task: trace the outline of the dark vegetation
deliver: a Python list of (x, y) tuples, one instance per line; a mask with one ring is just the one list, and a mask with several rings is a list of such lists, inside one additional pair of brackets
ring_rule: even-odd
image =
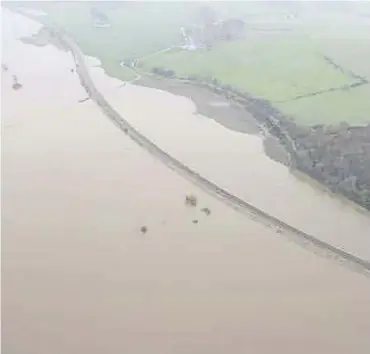
[(14, 90), (18, 90), (23, 87), (22, 86), (21, 84), (17, 82), (18, 83), (13, 83), (12, 87)]
[[(248, 93), (241, 92), (228, 85), (223, 85), (214, 78), (205, 79), (193, 76), (179, 79), (185, 82), (205, 86), (217, 93), (243, 107), (255, 117), (261, 126), (278, 139), (290, 155), (289, 166), (297, 169), (307, 174), (327, 187), (333, 192), (341, 194), (370, 211), (370, 123), (366, 126), (352, 126), (343, 122), (336, 126), (330, 125), (316, 125), (311, 127), (299, 125), (291, 118), (284, 115), (277, 109), (273, 107), (269, 101), (253, 97)], [(186, 204), (196, 206), (196, 200), (194, 196), (186, 196)]]
[(277, 137), (291, 155), (290, 161), (291, 167), (296, 168), (327, 186), (331, 191), (340, 193), (353, 201), (370, 210), (370, 125), (354, 127), (344, 123), (334, 126), (317, 125), (312, 127), (299, 126), (295, 121), (284, 116), (266, 101), (249, 99), (250, 103), (245, 107), (263, 124), (267, 127), (270, 133)]
[(102, 26), (109, 25), (109, 21), (107, 16), (106, 15), (102, 10), (95, 6), (91, 8), (90, 13), (92, 17), (94, 25), (97, 26)]
[(100, 9), (97, 7), (92, 7), (90, 11), (91, 15), (96, 18), (101, 22), (108, 22), (108, 18), (104, 12)]
[(22, 86), (21, 84), (20, 84), (16, 75), (13, 75), (13, 82), (12, 87), (14, 90), (18, 90), (23, 87)]
[(202, 212), (206, 214), (206, 215), (210, 215), (211, 214), (211, 210), (209, 208), (205, 207), (206, 208), (202, 208), (201, 211)]
[[(60, 50), (67, 51), (68, 51), (67, 47), (66, 47), (64, 42), (60, 40), (60, 38), (53, 27), (49, 26), (43, 26), (39, 31), (31, 36), (27, 37), (24, 37), (20, 39), (23, 43), (28, 44), (34, 45), (42, 47), (51, 44), (53, 45)], [(70, 71), (73, 72), (73, 69)]]
[(187, 195), (185, 199), (185, 205), (192, 207), (196, 207), (197, 205), (197, 201), (198, 203), (196, 196), (192, 195)]
[(317, 126), (306, 132), (299, 132), (297, 137), (297, 130), (292, 130), (291, 135), (295, 136), (297, 151), (295, 161), (297, 168), (319, 181), (323, 182), (334, 192), (339, 192), (348, 198), (358, 203), (370, 211), (370, 123), (365, 127), (352, 127), (345, 123), (337, 127), (327, 126)]
[(175, 77), (175, 72), (172, 70), (168, 70), (164, 68), (159, 67), (155, 67), (151, 70), (153, 74), (154, 74), (168, 78), (172, 78)]

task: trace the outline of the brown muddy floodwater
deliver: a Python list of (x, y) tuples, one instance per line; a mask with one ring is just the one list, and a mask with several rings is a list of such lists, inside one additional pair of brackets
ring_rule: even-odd
[[(3, 59), (10, 71), (2, 73), (2, 272), (2, 344), (4, 353), (29, 354), (71, 353), (194, 354), (271, 354), (323, 353), (327, 354), (368, 353), (370, 349), (370, 279), (335, 262), (318, 256), (288, 241), (272, 230), (251, 220), (208, 196), (146, 153), (119, 131), (91, 101), (77, 103), (86, 97), (75, 73), (70, 73), (74, 63), (67, 54), (49, 46), (42, 48), (26, 45), (15, 39), (39, 27), (18, 16), (3, 12)], [(233, 134), (236, 144), (225, 128), (225, 135), (211, 121), (193, 114), (190, 100), (168, 95), (165, 102), (184, 118), (189, 115), (189, 125), (194, 133), (196, 117), (204, 137), (204, 153), (197, 154), (186, 151), (181, 141), (179, 150), (188, 158), (195, 155), (194, 164), (201, 167), (200, 159), (213, 171), (206, 152), (237, 154), (237, 149), (244, 146), (240, 139), (258, 139), (252, 136)], [(121, 100), (128, 102), (127, 114), (139, 124), (142, 110), (136, 114), (131, 99), (139, 100), (141, 91), (144, 103), (163, 95), (154, 90), (126, 86)], [(141, 122), (139, 128), (150, 134), (150, 128), (171, 120), (162, 117), (166, 110), (147, 112), (148, 128)], [(184, 206), (185, 195), (192, 193), (199, 202), (195, 208)], [(180, 135), (175, 133), (172, 145), (168, 143), (171, 134), (162, 130), (164, 147), (174, 146)], [(11, 89), (11, 77), (15, 73), (24, 87), (17, 91)], [(111, 91), (111, 79), (100, 76), (100, 85)], [(257, 160), (261, 155), (255, 142), (250, 147)], [(362, 215), (351, 211), (353, 220), (363, 223)], [(331, 209), (323, 209), (323, 213), (339, 213), (333, 203)], [(216, 133), (225, 143), (222, 148), (215, 141)], [(199, 210), (205, 206), (212, 211), (208, 216)], [(219, 167), (219, 176), (226, 176), (225, 167)], [(151, 137), (161, 142), (154, 131)], [(142, 225), (147, 227), (147, 233), (141, 232)], [(270, 168), (271, 180), (275, 171)], [(298, 212), (291, 206), (293, 215)], [(260, 168), (267, 168), (264, 161)]]
[[(234, 119), (232, 126), (225, 123), (225, 114), (217, 116), (218, 122), (198, 113), (195, 104), (187, 98), (166, 92), (128, 84), (122, 87), (117, 80), (106, 76), (101, 68), (91, 67), (91, 73), (97, 86), (113, 106), (135, 127), (171, 155), (219, 186), (270, 214), (301, 230), (316, 236), (320, 239), (359, 257), (370, 261), (370, 220), (369, 213), (359, 211), (353, 204), (332, 196), (313, 184), (290, 172), (286, 166), (272, 160), (264, 153), (263, 142), (260, 136), (245, 134), (247, 122), (251, 119), (246, 111), (239, 130)], [(196, 101), (200, 101), (202, 95), (209, 100), (210, 112), (214, 111), (215, 98), (201, 89), (195, 88)], [(217, 107), (220, 111), (227, 110), (232, 114), (235, 110), (225, 107)], [(242, 119), (240, 109), (234, 113)], [(201, 106), (202, 111), (206, 111), (204, 101)], [(90, 59), (91, 63), (96, 65), (96, 60)], [(251, 125), (251, 133), (256, 129)]]

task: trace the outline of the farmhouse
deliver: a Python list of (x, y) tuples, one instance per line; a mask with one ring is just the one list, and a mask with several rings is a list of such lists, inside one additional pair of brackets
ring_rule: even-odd
[(195, 50), (200, 49), (206, 47), (208, 48), (214, 44), (219, 41), (229, 41), (244, 38), (245, 34), (245, 21), (238, 19), (229, 19), (225, 20), (204, 24), (206, 25), (200, 26), (193, 25), (185, 28), (183, 26), (181, 29), (181, 34), (184, 40), (185, 44), (182, 48), (189, 50)]
[(95, 7), (92, 7), (90, 11), (92, 18), (94, 27), (101, 27), (105, 28), (110, 27), (110, 24), (108, 18), (102, 11)]

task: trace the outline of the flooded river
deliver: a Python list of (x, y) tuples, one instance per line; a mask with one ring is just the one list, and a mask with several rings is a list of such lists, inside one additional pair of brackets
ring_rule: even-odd
[[(2, 342), (4, 353), (29, 354), (69, 353), (90, 354), (112, 353), (217, 354), (323, 353), (327, 354), (368, 353), (370, 348), (370, 282), (368, 277), (350, 270), (334, 261), (318, 256), (212, 198), (163, 165), (135, 144), (116, 128), (90, 100), (80, 103), (86, 96), (76, 74), (70, 70), (75, 65), (69, 55), (51, 46), (41, 48), (23, 44), (18, 38), (38, 30), (38, 25), (5, 11), (2, 19), (3, 41), (3, 61), (9, 68), (2, 76)], [(367, 256), (365, 234), (369, 227), (367, 216), (329, 196), (293, 176), (282, 166), (264, 157), (260, 137), (230, 131), (207, 117), (196, 114), (194, 104), (186, 98), (147, 88), (126, 85), (105, 76), (99, 68), (91, 68), (94, 80), (109, 100), (135, 125), (163, 148), (224, 187), (293, 223), (336, 240), (337, 235), (342, 247), (349, 245), (361, 255)], [(190, 193), (197, 197), (198, 205), (192, 208), (184, 205), (185, 196)], [(15, 92), (11, 87), (13, 73), (24, 87)], [(210, 216), (200, 211), (205, 206), (211, 210)], [(142, 225), (147, 227), (147, 233), (140, 232)], [(308, 224), (315, 219), (315, 227)]]

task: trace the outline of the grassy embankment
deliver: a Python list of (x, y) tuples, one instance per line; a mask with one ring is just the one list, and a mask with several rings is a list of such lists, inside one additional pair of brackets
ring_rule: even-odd
[[(365, 21), (348, 21), (343, 23), (340, 16), (328, 18), (323, 15), (314, 17), (315, 21), (309, 15), (292, 19), (286, 19), (286, 8), (270, 8), (266, 5), (237, 3), (232, 6), (221, 3), (214, 3), (218, 12), (248, 16), (247, 34), (245, 40), (218, 43), (210, 51), (200, 50), (195, 52), (177, 51), (161, 53), (145, 58), (148, 54), (181, 43), (179, 27), (199, 21), (199, 3), (132, 3), (127, 6), (107, 4), (101, 5), (111, 24), (110, 28), (93, 28), (89, 4), (82, 2), (39, 4), (48, 14), (48, 19), (66, 28), (87, 55), (98, 57), (107, 74), (125, 80), (133, 79), (136, 75), (133, 71), (119, 65), (122, 59), (139, 58), (145, 57), (140, 62), (143, 68), (149, 71), (154, 67), (163, 67), (175, 71), (177, 75), (185, 76), (196, 75), (202, 77), (213, 77), (223, 84), (229, 84), (240, 90), (268, 100), (285, 114), (290, 115), (299, 123), (306, 125), (319, 124), (337, 124), (343, 120), (354, 126), (369, 123), (370, 99), (370, 84), (348, 89), (346, 86), (356, 83), (357, 79), (347, 73), (351, 71), (370, 80), (370, 71), (368, 63), (370, 59), (370, 28)], [(345, 69), (345, 73), (325, 60), (324, 55), (328, 56)], [(334, 89), (335, 91), (309, 96), (315, 93)], [(334, 25), (339, 19), (341, 26)]]

